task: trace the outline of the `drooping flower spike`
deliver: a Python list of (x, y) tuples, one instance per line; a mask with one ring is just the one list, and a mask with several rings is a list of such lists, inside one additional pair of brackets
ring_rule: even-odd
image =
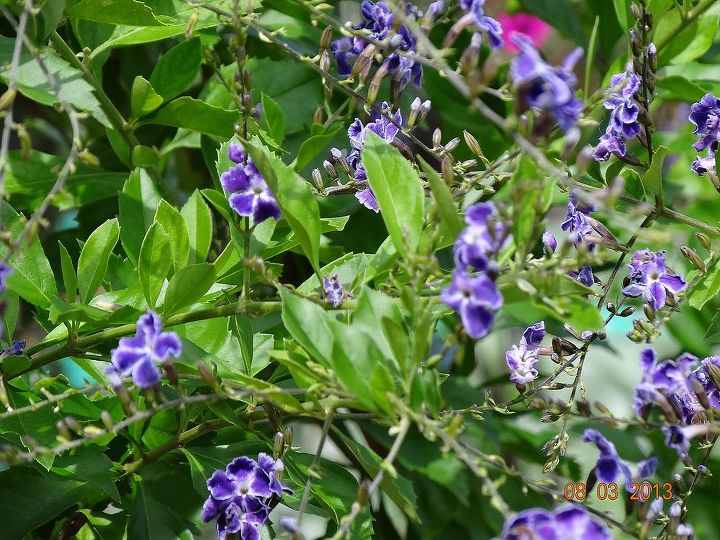
[(707, 93), (697, 102), (692, 105), (689, 120), (695, 127), (693, 134), (698, 135), (699, 139), (692, 145), (698, 152), (707, 150), (707, 156), (697, 156), (691, 166), (691, 170), (701, 177), (708, 173), (712, 179), (716, 189), (720, 189), (720, 184), (715, 164), (715, 157), (720, 139), (720, 100), (711, 93)]
[(617, 74), (611, 78), (610, 89), (616, 89), (604, 103), (604, 107), (611, 111), (609, 122), (605, 133), (601, 138), (594, 152), (594, 158), (598, 161), (606, 161), (612, 153), (624, 157), (626, 153), (626, 140), (637, 137), (641, 131), (639, 120), (638, 121), (640, 109), (635, 97), (641, 86), (641, 78), (633, 72), (631, 63), (625, 71)]
[(151, 310), (137, 320), (136, 336), (121, 338), (116, 349), (111, 350), (111, 365), (106, 369), (106, 373), (116, 379), (123, 377), (131, 376), (134, 383), (141, 388), (148, 388), (158, 383), (161, 377), (160, 366), (181, 355), (182, 343), (175, 332), (163, 332), (163, 325), (158, 315)]
[(259, 223), (269, 218), (279, 220), (281, 216), (281, 210), (271, 190), (251, 159), (240, 145), (234, 143), (229, 146), (228, 155), (237, 165), (221, 174), (220, 181), (225, 192), (229, 194), (228, 202), (233, 210), (242, 217), (252, 217), (255, 223)]

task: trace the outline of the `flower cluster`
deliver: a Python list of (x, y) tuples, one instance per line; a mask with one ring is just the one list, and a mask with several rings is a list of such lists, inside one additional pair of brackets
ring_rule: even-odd
[(566, 217), (561, 226), (562, 230), (568, 232), (568, 240), (577, 247), (584, 243), (591, 252), (595, 246), (595, 242), (591, 241), (595, 235), (596, 231), (594, 227), (596, 221), (589, 216), (594, 211), (594, 207), (580, 203), (575, 193), (571, 192), (568, 203)]
[(633, 72), (632, 65), (629, 65), (625, 71), (614, 75), (611, 80), (610, 88), (614, 90), (604, 103), (604, 107), (611, 111), (605, 134), (601, 136), (600, 140), (594, 151), (594, 158), (598, 161), (606, 161), (612, 153), (625, 157), (626, 151), (626, 140), (637, 137), (642, 131), (638, 120), (640, 109), (635, 97), (641, 86), (641, 78)]
[(259, 223), (270, 217), (278, 221), (281, 215), (281, 210), (273, 194), (262, 176), (251, 159), (247, 155), (241, 146), (233, 143), (229, 146), (228, 157), (237, 165), (222, 173), (220, 181), (225, 192), (229, 194), (228, 200), (231, 208), (239, 215), (245, 217), (252, 216), (255, 223)]
[[(339, 74), (344, 77), (352, 74), (354, 66), (358, 65), (363, 78), (367, 76), (375, 54), (380, 52), (384, 58), (378, 71), (380, 77), (387, 73), (392, 74), (392, 84), (400, 91), (411, 81), (419, 87), (422, 77), (422, 64), (407, 54), (402, 55), (397, 52), (416, 53), (416, 38), (405, 24), (396, 25), (395, 16), (385, 2), (374, 2), (370, 0), (363, 0), (360, 6), (363, 22), (352, 27), (357, 31), (361, 30), (367, 32), (367, 39), (361, 36), (342, 37), (333, 41), (331, 45), (331, 51), (335, 57)], [(408, 1), (405, 5), (405, 15), (414, 20), (422, 18), (424, 14)], [(435, 2), (430, 6), (428, 17), (434, 18), (442, 9), (442, 2)]]
[(468, 12), (458, 20), (448, 34), (444, 42), (444, 47), (451, 46), (463, 30), (469, 27), (478, 29), (473, 35), (471, 41), (479, 47), (483, 34), (487, 35), (491, 49), (495, 50), (500, 48), (504, 45), (503, 34), (503, 28), (499, 22), (495, 19), (486, 15), (485, 10), (485, 4), (486, 0), (460, 0), (460, 8)]
[(512, 345), (511, 349), (505, 353), (505, 357), (507, 365), (510, 370), (510, 380), (516, 384), (523, 385), (530, 382), (536, 378), (538, 373), (534, 367), (538, 360), (539, 347), (545, 335), (545, 325), (544, 321), (540, 321), (525, 330), (518, 345)]
[(491, 330), (494, 320), (494, 314), (502, 305), (503, 299), (494, 281), (496, 274), (496, 263), (494, 259), (508, 238), (504, 225), (500, 222), (498, 211), (492, 202), (475, 204), (467, 210), (465, 219), (467, 226), (457, 238), (454, 249), (456, 268), (453, 273), (451, 285), (442, 292), (441, 297), (444, 303), (453, 309), (459, 314), (465, 329), (470, 337), (477, 339), (484, 337)]
[(203, 521), (207, 523), (216, 519), (219, 539), (224, 540), (228, 534), (237, 534), (243, 540), (260, 540), (259, 528), (267, 521), (270, 510), (280, 499), (284, 492), (292, 492), (281, 484), (283, 465), (281, 459), (276, 460), (264, 453), (259, 453), (257, 461), (244, 456), (239, 457), (230, 462), (224, 470), (216, 470), (208, 480), (207, 485), (210, 495), (204, 503), (201, 516)]
[(706, 93), (700, 101), (692, 105), (689, 120), (695, 127), (693, 134), (699, 135), (699, 140), (692, 146), (699, 152), (707, 149), (707, 157), (698, 156), (692, 164), (691, 169), (700, 176), (709, 173), (713, 176), (718, 176), (715, 167), (715, 157), (720, 139), (720, 100), (711, 93)]
[(624, 295), (630, 297), (641, 297), (646, 305), (655, 312), (667, 304), (668, 298), (683, 291), (688, 286), (683, 276), (674, 274), (669, 271), (666, 264), (664, 252), (654, 252), (644, 249), (634, 253), (631, 262), (627, 265), (629, 272), (628, 279), (629, 283), (622, 289)]
[(512, 79), (517, 90), (520, 110), (533, 109), (538, 110), (544, 115), (554, 118), (561, 130), (566, 133), (576, 126), (582, 107), (582, 102), (575, 97), (575, 90), (576, 78), (573, 72), (574, 66), (582, 54), (582, 49), (577, 49), (568, 55), (561, 66), (553, 67), (546, 63), (528, 38), (518, 33), (513, 33), (510, 38), (520, 50), (520, 54), (511, 61), (510, 70)]
[(134, 383), (141, 388), (148, 388), (158, 383), (162, 374), (157, 366), (169, 364), (171, 358), (176, 358), (180, 356), (182, 347), (181, 342), (177, 334), (173, 332), (163, 332), (163, 325), (158, 315), (151, 311), (138, 318), (136, 336), (132, 337), (121, 338), (117, 348), (111, 351), (111, 365), (105, 370), (116, 386), (120, 384), (120, 377), (131, 376)]
[(608, 540), (612, 540), (612, 535), (606, 526), (591, 516), (587, 509), (578, 505), (566, 504), (558, 507), (551, 511), (539, 508), (534, 508), (525, 510), (507, 520), (504, 525), (501, 540)]
[[(364, 125), (360, 119), (356, 118), (348, 129), (348, 137), (352, 149), (345, 159), (350, 167), (358, 190), (355, 195), (363, 206), (378, 213), (380, 209), (374, 194), (368, 184), (366, 171), (361, 161), (361, 153), (363, 149), (368, 131), (372, 131), (391, 145), (399, 133), (404, 121), (400, 109), (393, 113), (388, 102), (383, 102), (381, 109), (383, 115), (372, 110), (371, 121)], [(342, 153), (338, 150), (333, 150), (339, 157)]]
[(720, 357), (716, 356), (709, 357), (700, 362), (694, 355), (684, 353), (675, 360), (657, 361), (655, 350), (647, 349), (641, 352), (640, 362), (643, 374), (642, 380), (635, 388), (633, 407), (639, 416), (647, 417), (653, 404), (659, 405), (665, 417), (674, 424), (663, 428), (668, 446), (675, 449), (683, 460), (687, 456), (690, 440), (694, 437), (708, 433), (713, 429), (711, 424), (704, 423), (706, 409), (720, 409)]
[(641, 479), (649, 477), (655, 472), (658, 462), (657, 458), (652, 457), (639, 463), (637, 476), (633, 476), (627, 463), (619, 457), (616, 447), (595, 429), (587, 429), (583, 435), (583, 441), (593, 443), (596, 445), (600, 453), (599, 457), (593, 472), (594, 477), (602, 482), (607, 484), (616, 483), (619, 477), (623, 476), (625, 479), (625, 488), (630, 491), (630, 486), (633, 480)]

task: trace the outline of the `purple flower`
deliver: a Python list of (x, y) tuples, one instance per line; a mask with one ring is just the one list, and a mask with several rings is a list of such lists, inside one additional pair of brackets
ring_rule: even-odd
[(555, 252), (557, 248), (557, 241), (554, 235), (548, 231), (545, 231), (542, 236), (542, 242), (544, 246), (546, 253), (549, 255)]
[(609, 441), (600, 433), (594, 429), (588, 429), (584, 432), (583, 441), (594, 443), (600, 452), (599, 457), (594, 470), (597, 479), (606, 484), (615, 483), (620, 476), (624, 476), (626, 489), (630, 490), (630, 485), (633, 479), (631, 472), (626, 462), (620, 458), (613, 443)]
[(339, 307), (342, 303), (344, 299), (353, 297), (352, 293), (345, 290), (339, 280), (337, 275), (330, 277), (323, 277), (323, 288), (325, 293), (326, 301), (334, 307)]
[(692, 105), (689, 120), (695, 127), (693, 133), (700, 136), (698, 141), (692, 145), (698, 152), (708, 148), (714, 153), (717, 149), (720, 138), (720, 99), (716, 98), (712, 93), (706, 93), (700, 101)]
[(568, 240), (577, 247), (582, 243), (587, 243), (589, 251), (592, 251), (595, 247), (594, 243), (586, 242), (588, 235), (592, 235), (595, 231), (590, 220), (589, 215), (595, 208), (579, 203), (575, 194), (571, 192), (568, 203), (566, 219), (561, 223), (561, 228), (569, 233)]
[(522, 34), (516, 32), (511, 35), (511, 39), (521, 51), (519, 55), (512, 60), (510, 68), (512, 78), (515, 85), (523, 108), (527, 107), (539, 110), (554, 117), (561, 130), (567, 132), (576, 125), (583, 104), (575, 96), (575, 90), (576, 78), (572, 70), (582, 53), (582, 49), (577, 49), (568, 55), (561, 66), (553, 67), (546, 63), (527, 37)]
[(203, 506), (201, 517), (206, 523), (216, 519), (219, 539), (224, 539), (228, 533), (239, 533), (242, 540), (259, 540), (260, 536), (259, 529), (267, 520), (270, 509), (270, 502), (273, 498), (277, 499), (290, 490), (282, 485), (278, 477), (283, 471), (282, 461), (275, 460), (265, 453), (259, 453), (257, 461), (244, 456), (236, 458), (223, 470), (216, 470), (208, 480), (207, 485), (210, 494)]
[(492, 202), (476, 203), (467, 209), (465, 216), (465, 220), (468, 226), (459, 234), (454, 246), (454, 254), (456, 266), (462, 269), (469, 267), (479, 270), (487, 270), (489, 263), (489, 259), (497, 255), (505, 242), (505, 227), (499, 219), (498, 211)]
[(590, 287), (594, 286), (595, 280), (591, 266), (587, 265), (577, 271), (570, 271), (566, 274), (571, 277), (583, 285)]
[(666, 436), (666, 445), (670, 448), (676, 450), (680, 459), (684, 460), (688, 455), (691, 439), (701, 435), (707, 434), (710, 430), (708, 424), (693, 424), (684, 426), (674, 425), (662, 427), (662, 429)]
[(507, 520), (504, 525), (501, 540), (612, 540), (612, 535), (605, 525), (591, 516), (587, 509), (579, 505), (566, 504), (558, 507), (551, 511), (539, 508), (525, 510)]
[(716, 409), (720, 409), (720, 356), (711, 356), (703, 360), (698, 368), (692, 373), (701, 384), (707, 396), (709, 404)]
[(503, 36), (503, 29), (500, 23), (495, 19), (486, 15), (484, 9), (485, 0), (460, 0), (460, 7), (469, 13), (459, 20), (456, 25), (458, 29), (464, 28), (472, 24), (489, 37), (490, 46), (493, 50), (501, 48), (504, 43)]
[(383, 114), (379, 114), (373, 110), (371, 114), (371, 121), (365, 125), (360, 119), (356, 118), (348, 129), (348, 136), (352, 149), (347, 158), (347, 162), (354, 170), (354, 179), (358, 187), (355, 196), (362, 205), (377, 213), (381, 210), (375, 196), (368, 184), (366, 171), (360, 160), (362, 150), (364, 146), (368, 131), (374, 132), (391, 145), (399, 133), (404, 121), (400, 109), (393, 114), (390, 105), (384, 101), (381, 107)]
[(232, 209), (239, 215), (245, 217), (252, 216), (255, 223), (259, 223), (271, 217), (278, 221), (281, 215), (281, 210), (275, 198), (264, 179), (253, 162), (246, 154), (241, 146), (233, 143), (229, 146), (228, 155), (237, 165), (222, 173), (220, 180), (223, 188), (229, 195), (229, 203)]
[(0, 293), (4, 292), (6, 288), (7, 277), (13, 272), (12, 268), (3, 262), (0, 262)]
[(111, 351), (111, 365), (107, 368), (106, 373), (119, 377), (131, 375), (134, 383), (141, 388), (146, 388), (154, 385), (159, 382), (161, 375), (158, 365), (168, 362), (171, 357), (178, 358), (181, 353), (181, 343), (177, 334), (173, 332), (162, 332), (163, 325), (158, 315), (150, 310), (138, 319), (136, 337), (121, 338), (117, 348)]
[(441, 292), (443, 302), (458, 313), (468, 335), (475, 339), (480, 339), (489, 333), (494, 321), (494, 313), (502, 306), (503, 298), (493, 280), (485, 274), (472, 275), (458, 269), (453, 272), (451, 285)]
[(628, 267), (630, 283), (621, 290), (624, 295), (630, 297), (642, 297), (644, 302), (655, 312), (665, 306), (668, 294), (678, 294), (686, 288), (687, 284), (683, 276), (673, 274), (669, 272), (666, 265), (664, 252), (653, 252), (645, 249), (635, 252)]
[[(379, 52), (388, 56), (382, 61), (385, 70), (393, 75), (393, 80), (403, 88), (412, 80), (416, 85), (420, 84), (422, 77), (422, 64), (415, 59), (400, 55), (392, 51), (415, 52), (416, 46), (416, 39), (406, 25), (400, 25), (395, 30), (395, 18), (391, 9), (383, 2), (373, 2), (369, 0), (363, 0), (360, 6), (363, 21), (359, 24), (352, 27), (356, 30), (365, 30), (370, 41), (376, 42), (374, 46), (383, 41), (396, 31), (385, 49), (381, 48)], [(359, 36), (353, 37), (342, 37), (332, 42), (331, 50), (336, 60), (339, 74), (344, 77), (349, 76), (357, 59), (369, 44), (369, 41)], [(405, 15), (415, 19), (422, 17), (422, 13), (408, 1), (405, 5)], [(434, 16), (443, 6), (430, 6)], [(371, 68), (369, 63), (366, 69)]]
[(605, 132), (595, 150), (594, 156), (597, 161), (606, 161), (612, 153), (622, 156), (626, 153), (625, 140), (639, 136), (641, 129), (638, 119), (640, 109), (634, 98), (635, 94), (640, 90), (641, 80), (632, 70), (631, 64), (626, 71), (613, 75), (609, 88), (616, 89), (604, 103), (604, 107), (612, 112)]
[(642, 351), (640, 361), (643, 376), (642, 380), (635, 388), (633, 407), (639, 416), (643, 416), (647, 408), (660, 399), (667, 401), (672, 408), (676, 416), (689, 423), (695, 414), (701, 410), (696, 398), (692, 391), (691, 374), (693, 367), (698, 359), (692, 355), (685, 353), (681, 355), (675, 360), (657, 361), (657, 356), (654, 350), (649, 348)]
[(699, 176), (703, 176), (708, 173), (712, 175), (716, 174), (715, 158), (714, 155), (709, 155), (711, 156), (705, 157), (697, 156), (691, 165), (691, 170)]
[(533, 380), (537, 377), (538, 373), (534, 367), (538, 360), (538, 352), (539, 346), (545, 335), (545, 326), (544, 321), (541, 321), (526, 329), (518, 345), (513, 345), (512, 348), (505, 353), (506, 362), (511, 372), (510, 376), (510, 380), (517, 384), (525, 384)]
[(21, 355), (26, 345), (26, 340), (13, 340), (11, 346), (6, 350), (0, 349), (0, 356), (4, 357), (9, 356), (14, 356)]

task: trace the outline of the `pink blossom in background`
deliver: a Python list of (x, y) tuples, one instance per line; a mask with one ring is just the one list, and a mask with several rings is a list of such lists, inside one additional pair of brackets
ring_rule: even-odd
[[(525, 13), (520, 12), (512, 14), (504, 13), (498, 15), (497, 19), (502, 26), (504, 35), (509, 35), (513, 32), (519, 32), (528, 36), (535, 47), (538, 48), (543, 45), (552, 30), (551, 26), (546, 23), (536, 16)], [(505, 40), (505, 49), (514, 53), (520, 52), (518, 48), (512, 40)]]

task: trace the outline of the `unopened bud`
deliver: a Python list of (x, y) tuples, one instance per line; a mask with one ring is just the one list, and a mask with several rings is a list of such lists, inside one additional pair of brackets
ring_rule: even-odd
[(657, 51), (656, 47), (654, 43), (650, 43), (647, 48), (647, 57), (648, 65), (651, 71), (654, 72), (657, 70)]
[(634, 2), (630, 4), (630, 9), (633, 16), (636, 20), (640, 20), (642, 16), (642, 12), (641, 10), (635, 2)]
[(457, 137), (452, 139), (444, 146), (444, 149), (445, 153), (450, 153), (456, 149), (459, 145), (460, 140)]
[(293, 430), (292, 426), (286, 426), (285, 430), (284, 431), (284, 436), (285, 444), (289, 449), (292, 445), (293, 439)]
[(282, 456), (284, 452), (284, 438), (283, 433), (277, 432), (274, 437), (273, 452), (276, 458)]
[(201, 376), (204, 382), (210, 386), (214, 387), (217, 383), (216, 379), (208, 366), (204, 363), (201, 362), (197, 364), (197, 369)]
[(68, 427), (63, 420), (58, 420), (56, 423), (56, 427), (59, 433), (59, 437), (64, 441), (68, 441), (72, 440), (72, 435)]
[(323, 124), (324, 112), (321, 106), (318, 106), (315, 110), (313, 117), (313, 123), (316, 124)]
[(441, 173), (444, 180), (446, 184), (451, 185), (454, 180), (454, 176), (452, 162), (448, 156), (444, 156), (441, 162)]
[(363, 481), (359, 486), (357, 496), (357, 503), (363, 506), (367, 503), (369, 495), (369, 487), (367, 482)]
[(103, 410), (101, 413), (101, 419), (105, 428), (109, 433), (113, 433), (114, 431), (114, 427), (111, 415), (108, 411)]
[(467, 131), (463, 132), (464, 139), (468, 147), (476, 156), (481, 157), (484, 155), (481, 148), (479, 143), (475, 137)]
[(321, 173), (320, 173), (319, 169), (315, 168), (312, 172), (312, 176), (313, 182), (318, 191), (322, 191), (324, 189), (324, 185)]
[(697, 232), (696, 235), (697, 238), (700, 243), (706, 250), (710, 250), (711, 246), (711, 241), (709, 237), (703, 233)]
[(698, 254), (688, 246), (682, 245), (680, 249), (685, 258), (689, 260), (701, 273), (705, 274), (707, 270), (705, 264)]
[(636, 310), (635, 306), (629, 306), (621, 311), (618, 315), (618, 316), (623, 317), (627, 317), (633, 314)]
[(327, 26), (323, 31), (321, 36), (320, 43), (320, 50), (323, 51), (327, 50), (330, 47), (332, 35), (332, 26)]
[(198, 11), (196, 8), (193, 12), (189, 18), (185, 30), (185, 38), (188, 39), (191, 37), (194, 31), (198, 17)]
[(3, 94), (0, 98), (0, 111), (4, 110), (11, 106), (16, 96), (17, 92), (15, 88), (8, 88)]
[(642, 51), (640, 39), (638, 34), (635, 29), (630, 29), (630, 40), (632, 52), (635, 57), (639, 57)]
[(439, 148), (441, 145), (442, 137), (442, 133), (440, 129), (441, 128), (436, 128), (432, 134), (432, 138), (433, 148)]
[(326, 160), (324, 161), (323, 162), (323, 166), (328, 174), (332, 179), (337, 179), (338, 175), (337, 171), (334, 166), (330, 161)]

